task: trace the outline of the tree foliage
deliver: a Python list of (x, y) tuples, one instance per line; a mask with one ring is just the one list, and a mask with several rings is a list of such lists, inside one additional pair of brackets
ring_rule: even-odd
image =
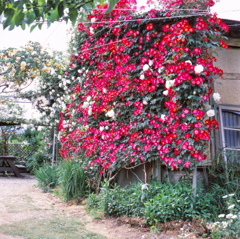
[[(17, 99), (9, 96), (10, 94), (19, 99), (27, 99), (33, 103), (33, 107), (40, 111), (42, 117), (35, 122), (31, 120), (32, 123), (44, 125), (57, 125), (59, 112), (60, 112), (64, 105), (64, 100), (67, 96), (67, 92), (69, 88), (70, 82), (65, 80), (64, 75), (67, 65), (67, 57), (63, 57), (63, 53), (44, 48), (37, 42), (30, 42), (26, 45), (18, 49), (14, 48), (10, 48), (0, 51), (0, 72), (3, 72), (0, 76), (0, 94), (6, 97), (1, 100), (0, 104), (3, 109), (6, 107), (10, 110), (17, 104), (11, 103)], [(11, 118), (11, 114), (2, 114), (6, 119)], [(22, 114), (19, 118), (24, 121), (29, 121), (29, 119), (24, 119)], [(17, 116), (19, 114), (12, 114)], [(6, 101), (7, 94), (8, 96)]]
[[(23, 29), (31, 25), (31, 31), (38, 26), (40, 30), (44, 22), (48, 22), (47, 23), (49, 27), (53, 22), (58, 21), (72, 22), (73, 25), (79, 16), (84, 17), (86, 13), (90, 11), (94, 8), (95, 4), (102, 3), (104, 0), (97, 1), (93, 0), (16, 0), (0, 0), (0, 15), (3, 15), (3, 29), (9, 27), (9, 31), (19, 26)], [(112, 10), (117, 0), (109, 0), (109, 6), (108, 11)]]

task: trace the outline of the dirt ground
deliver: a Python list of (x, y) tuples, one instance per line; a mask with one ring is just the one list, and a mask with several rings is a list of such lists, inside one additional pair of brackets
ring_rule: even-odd
[[(95, 239), (99, 238), (120, 239), (138, 239), (142, 238), (153, 239), (172, 239), (183, 238), (192, 239), (197, 238), (194, 234), (186, 231), (184, 232), (178, 230), (174, 231), (163, 231), (160, 233), (155, 233), (141, 224), (141, 220), (137, 220), (127, 218), (113, 219), (104, 218), (96, 220), (97, 215), (88, 215), (83, 205), (73, 205), (62, 202), (60, 199), (49, 193), (43, 193), (40, 189), (36, 187), (37, 182), (32, 175), (24, 174), (24, 178), (18, 178), (11, 176), (0, 176), (0, 239), (25, 239), (29, 238), (34, 239), (57, 239), (64, 238), (68, 239), (77, 238), (91, 238)], [(43, 234), (45, 230), (47, 234)]]

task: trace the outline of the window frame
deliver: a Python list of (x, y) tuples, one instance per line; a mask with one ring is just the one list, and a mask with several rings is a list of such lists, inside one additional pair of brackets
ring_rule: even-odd
[(237, 148), (226, 146), (225, 137), (224, 129), (225, 130), (231, 130), (240, 132), (240, 126), (239, 128), (225, 127), (223, 123), (223, 112), (224, 110), (229, 111), (236, 111), (240, 113), (240, 106), (224, 105), (219, 105), (219, 111), (220, 135), (220, 144), (223, 149), (223, 154), (224, 160), (227, 165), (228, 161), (226, 154), (226, 151), (229, 150), (236, 151), (240, 151), (240, 147), (238, 148)]

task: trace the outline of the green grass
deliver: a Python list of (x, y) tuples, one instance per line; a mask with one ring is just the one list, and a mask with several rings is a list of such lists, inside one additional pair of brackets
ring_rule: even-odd
[(24, 237), (22, 238), (26, 239), (70, 239), (68, 238), (75, 239), (103, 239), (106, 237), (87, 231), (84, 227), (84, 223), (81, 222), (78, 217), (75, 216), (67, 217), (56, 215), (50, 218), (46, 218), (42, 219), (37, 217), (15, 222), (11, 224), (0, 225), (0, 229), (1, 233), (3, 233), (7, 235)]
[(4, 196), (0, 198), (0, 202), (5, 205), (9, 213), (16, 213), (28, 211), (40, 210), (42, 210), (34, 205), (33, 206), (33, 201), (31, 197), (26, 195), (20, 195), (18, 196), (14, 195), (14, 197), (8, 197)]

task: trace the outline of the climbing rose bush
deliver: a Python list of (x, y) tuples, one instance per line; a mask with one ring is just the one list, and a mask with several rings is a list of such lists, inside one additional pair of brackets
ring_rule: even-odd
[[(221, 39), (222, 32), (228, 31), (228, 27), (215, 15), (209, 14), (208, 7), (212, 5), (213, 1), (164, 1), (167, 5), (161, 10), (152, 9), (144, 13), (135, 12), (134, 1), (122, 0), (110, 14), (103, 14), (108, 5), (101, 5), (89, 15), (87, 21), (78, 24), (78, 34), (76, 44), (78, 51), (73, 53), (71, 59), (70, 70), (65, 74), (80, 78), (73, 83), (71, 99), (65, 111), (61, 113), (59, 127), (62, 145), (61, 152), (62, 156), (68, 159), (77, 155), (84, 154), (89, 164), (85, 167), (102, 173), (107, 172), (113, 172), (125, 167), (155, 160), (160, 160), (169, 167), (173, 169), (191, 168), (207, 157), (206, 152), (209, 146), (211, 130), (218, 127), (217, 121), (212, 117), (214, 112), (208, 104), (212, 93), (211, 85), (214, 78), (221, 76), (223, 72), (212, 64), (217, 60), (209, 52), (217, 46), (228, 47)], [(209, 110), (213, 112), (207, 114)]]

